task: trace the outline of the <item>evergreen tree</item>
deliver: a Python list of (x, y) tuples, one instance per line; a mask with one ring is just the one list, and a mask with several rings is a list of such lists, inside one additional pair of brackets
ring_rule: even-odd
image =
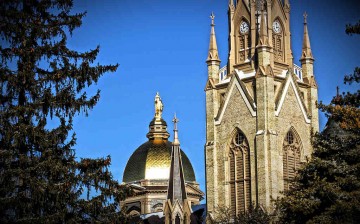
[[(354, 93), (348, 92), (336, 95), (328, 106), (321, 103), (318, 106), (329, 118), (326, 129), (322, 133), (315, 135), (313, 144), (314, 152), (311, 159), (299, 173), (290, 190), (285, 192), (285, 197), (277, 201), (280, 223), (358, 223), (360, 219), (360, 108), (360, 88)], [(352, 84), (359, 85), (360, 79), (359, 68), (355, 68), (354, 73), (346, 76), (344, 80), (345, 84)], [(348, 25), (346, 31), (349, 34), (360, 34), (359, 24), (354, 26)]]
[[(100, 47), (83, 53), (67, 48), (67, 37), (72, 35), (73, 30), (81, 25), (85, 13), (71, 14), (72, 0), (1, 0), (0, 5), (0, 33), (1, 39), (0, 52), (1, 56), (0, 75), (0, 223), (76, 223), (99, 222), (104, 223), (113, 222), (119, 218), (119, 203), (129, 192), (128, 188), (120, 185), (112, 177), (109, 171), (110, 157), (95, 159), (77, 159), (73, 148), (77, 142), (72, 129), (73, 117), (81, 112), (86, 114), (95, 106), (99, 99), (99, 91), (93, 96), (87, 96), (85, 89), (94, 83), (105, 73), (116, 71), (118, 65), (93, 65)], [(49, 119), (58, 124), (55, 128), (48, 128)], [(94, 193), (90, 198), (90, 191)]]
[(227, 223), (240, 224), (267, 224), (271, 223), (271, 219), (272, 217), (264, 210), (259, 206), (250, 206), (247, 211), (241, 213), (237, 215), (234, 214), (236, 213), (229, 208), (225, 206), (226, 207), (218, 207), (216, 208), (214, 216), (215, 216), (214, 220), (209, 221), (212, 223), (219, 224)]
[(238, 216), (236, 220), (236, 223), (243, 224), (267, 224), (271, 223), (271, 216), (266, 212), (268, 211), (263, 210), (261, 207), (257, 206), (256, 207), (250, 206), (248, 210)]

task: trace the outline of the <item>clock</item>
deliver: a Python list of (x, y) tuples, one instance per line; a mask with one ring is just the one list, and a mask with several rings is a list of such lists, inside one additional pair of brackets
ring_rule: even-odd
[(277, 20), (273, 22), (273, 31), (276, 33), (280, 33), (281, 31), (281, 26), (279, 21)]
[(249, 25), (245, 22), (243, 21), (240, 26), (240, 33), (244, 34), (248, 32), (249, 30)]

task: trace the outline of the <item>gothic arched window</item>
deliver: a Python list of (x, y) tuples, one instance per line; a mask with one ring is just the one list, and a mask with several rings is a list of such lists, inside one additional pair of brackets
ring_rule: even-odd
[(277, 18), (273, 23), (273, 29), (272, 42), (274, 55), (274, 59), (277, 61), (283, 62), (284, 60), (284, 33), (283, 28), (279, 20)]
[(242, 20), (240, 24), (239, 28), (238, 41), (237, 39), (238, 45), (238, 53), (237, 62), (240, 63), (245, 61), (250, 58), (250, 50), (251, 46), (250, 37), (250, 29), (248, 21)]
[(176, 215), (175, 222), (175, 224), (180, 224), (181, 220), (180, 221), (180, 216), (178, 215)]
[(251, 199), (250, 185), (251, 181), (250, 174), (250, 152), (248, 142), (245, 136), (242, 132), (238, 131), (233, 137), (230, 145), (229, 156), (229, 171), (230, 201), (230, 207), (236, 215), (244, 212), (250, 207)]
[(301, 164), (300, 159), (301, 147), (301, 141), (298, 135), (292, 127), (287, 133), (284, 140), (283, 147), (283, 168), (284, 186), (284, 190), (288, 190), (291, 182), (294, 178), (296, 174), (297, 169), (299, 169)]

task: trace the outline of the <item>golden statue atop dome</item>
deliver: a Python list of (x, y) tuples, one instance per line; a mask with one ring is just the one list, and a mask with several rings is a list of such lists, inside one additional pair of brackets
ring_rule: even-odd
[(158, 92), (157, 91), (155, 98), (155, 118), (157, 121), (161, 120), (162, 117), (163, 105), (162, 101)]

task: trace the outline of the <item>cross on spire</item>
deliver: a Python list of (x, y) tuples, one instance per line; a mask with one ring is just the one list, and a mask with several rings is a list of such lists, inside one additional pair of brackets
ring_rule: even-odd
[(303, 15), (304, 19), (304, 24), (308, 23), (307, 22), (307, 20), (308, 14), (306, 12), (306, 10)]
[(180, 145), (179, 138), (178, 140), (178, 135), (177, 124), (179, 121), (176, 116), (176, 112), (174, 115), (174, 119), (172, 121), (174, 124), (174, 136), (173, 145)]
[(212, 21), (211, 20), (211, 25), (215, 25), (214, 22), (215, 16), (213, 12), (212, 12), (210, 16), (210, 17)]
[(179, 121), (179, 119), (177, 119), (176, 114), (175, 112), (174, 117), (172, 121), (174, 124), (174, 131), (177, 130), (177, 124)]

